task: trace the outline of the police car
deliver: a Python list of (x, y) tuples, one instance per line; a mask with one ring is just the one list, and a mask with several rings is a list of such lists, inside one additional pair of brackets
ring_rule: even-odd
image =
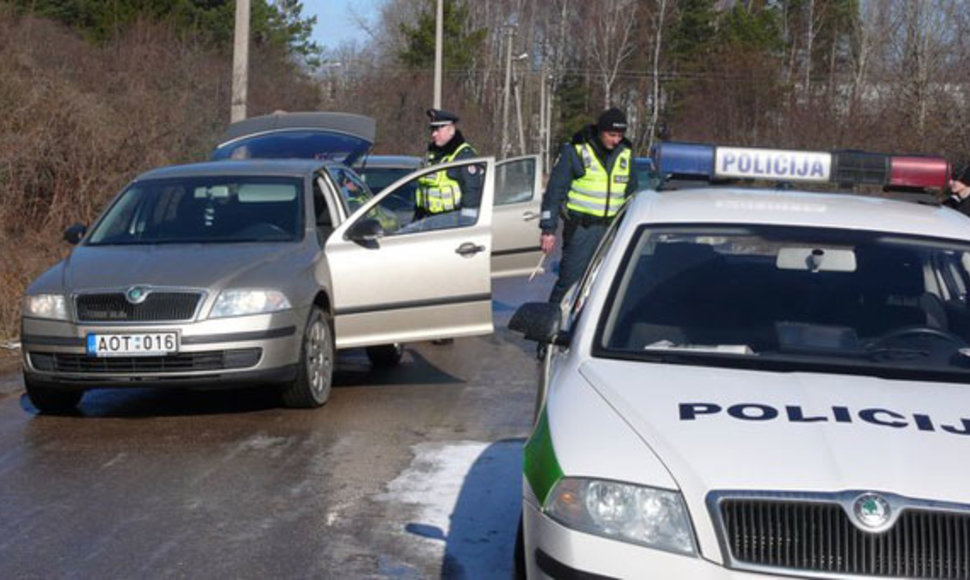
[[(509, 323), (512, 329), (549, 345), (535, 427), (524, 448), (522, 556), (529, 578), (970, 578), (970, 469), (965, 460), (970, 450), (970, 218), (936, 204), (887, 199), (881, 189), (940, 189), (946, 184), (950, 166), (942, 159), (847, 152), (807, 152), (665, 143), (655, 152), (662, 174), (707, 180), (705, 188), (639, 193), (608, 231), (585, 276), (560, 305), (524, 304)], [(872, 196), (807, 191), (822, 183), (877, 189)], [(739, 187), (736, 178), (752, 178), (771, 187)]]

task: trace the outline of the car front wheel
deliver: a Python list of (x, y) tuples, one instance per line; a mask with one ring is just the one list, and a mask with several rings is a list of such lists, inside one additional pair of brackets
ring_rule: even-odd
[(399, 343), (371, 346), (366, 348), (366, 352), (369, 360), (374, 367), (379, 368), (390, 368), (398, 365), (402, 358), (404, 350), (403, 344)]
[(77, 390), (65, 390), (47, 387), (38, 385), (25, 375), (24, 380), (26, 392), (31, 402), (42, 414), (63, 414), (76, 411), (78, 405), (83, 395), (83, 391)]
[(318, 307), (313, 306), (303, 335), (298, 372), (295, 380), (283, 389), (282, 398), (285, 406), (295, 408), (311, 408), (321, 406), (327, 402), (331, 392), (335, 354), (332, 325), (328, 315)]

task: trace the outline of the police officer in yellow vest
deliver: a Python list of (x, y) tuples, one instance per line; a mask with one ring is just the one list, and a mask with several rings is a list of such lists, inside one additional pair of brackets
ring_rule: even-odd
[(548, 300), (553, 303), (558, 303), (570, 287), (582, 276), (600, 240), (616, 214), (638, 187), (636, 173), (633, 169), (632, 145), (625, 137), (627, 119), (623, 112), (615, 108), (610, 108), (602, 113), (595, 125), (589, 125), (574, 135), (571, 143), (564, 144), (549, 179), (542, 204), (540, 245), (546, 255), (554, 250), (559, 217), (563, 216), (563, 243), (558, 279)]
[[(415, 220), (458, 210), (463, 218), (468, 217), (474, 219), (480, 204), (484, 180), (483, 170), (477, 164), (464, 167), (431, 173), (419, 179), (416, 195)], [(430, 109), (426, 112), (430, 120), (430, 125), (432, 141), (428, 145), (426, 164), (431, 165), (447, 163), (465, 158), (477, 157), (477, 153), (455, 126), (459, 119), (455, 114), (439, 109)]]

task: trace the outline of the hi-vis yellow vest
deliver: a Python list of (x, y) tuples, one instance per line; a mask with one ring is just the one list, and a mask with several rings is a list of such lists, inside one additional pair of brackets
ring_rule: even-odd
[[(429, 213), (438, 213), (452, 211), (460, 207), (461, 199), (461, 192), (460, 183), (447, 175), (447, 171), (440, 171), (423, 176), (418, 179), (418, 188), (416, 194), (416, 205)], [(466, 148), (471, 149), (469, 143), (462, 143), (454, 152), (442, 158), (437, 163), (448, 163), (454, 161), (457, 155)], [(437, 164), (433, 154), (429, 152), (427, 160), (429, 164)]]
[(569, 210), (598, 217), (612, 217), (620, 210), (626, 201), (625, 192), (631, 169), (631, 151), (628, 147), (621, 151), (614, 165), (612, 174), (608, 173), (587, 142), (575, 145), (577, 153), (582, 161), (585, 169), (585, 175), (572, 181), (566, 205)]

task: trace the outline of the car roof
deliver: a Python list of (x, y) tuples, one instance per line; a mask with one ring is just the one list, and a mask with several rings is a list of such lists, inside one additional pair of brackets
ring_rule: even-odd
[(272, 114), (249, 118), (231, 124), (220, 138), (220, 147), (231, 141), (247, 136), (281, 130), (316, 129), (349, 134), (373, 144), (376, 133), (376, 121), (372, 118), (357, 114), (333, 112), (278, 112)]
[(970, 240), (970, 218), (960, 213), (936, 204), (923, 204), (873, 196), (764, 189), (749, 189), (734, 187), (708, 187), (704, 188), (657, 192), (647, 191), (639, 193), (629, 209), (634, 224), (649, 223), (704, 223), (773, 225), (878, 231), (882, 232)]
[(354, 165), (357, 167), (392, 168), (416, 168), (420, 166), (423, 161), (422, 157), (402, 155), (369, 155)]
[(153, 169), (139, 175), (137, 180), (202, 176), (225, 175), (255, 175), (288, 176), (302, 175), (311, 173), (322, 167), (343, 166), (338, 163), (312, 159), (252, 159), (250, 160), (225, 160), (201, 162), (169, 166)]

